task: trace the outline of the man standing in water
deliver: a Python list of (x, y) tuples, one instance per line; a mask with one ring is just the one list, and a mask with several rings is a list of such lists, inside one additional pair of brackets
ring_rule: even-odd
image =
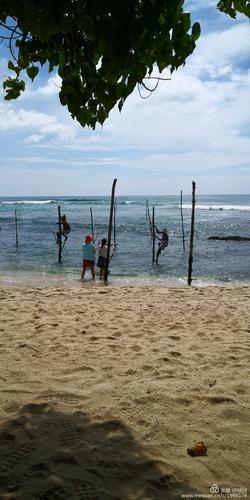
[(161, 253), (168, 245), (169, 240), (167, 228), (163, 228), (160, 232), (156, 226), (154, 226), (155, 231), (160, 235), (161, 233), (161, 237), (160, 237), (155, 234), (154, 233), (155, 238), (159, 240), (158, 249), (156, 257), (156, 263), (158, 266), (158, 259)]

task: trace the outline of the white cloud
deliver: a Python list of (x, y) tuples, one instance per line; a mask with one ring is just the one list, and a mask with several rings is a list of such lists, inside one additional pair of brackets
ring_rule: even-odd
[(33, 134), (31, 135), (25, 139), (26, 144), (27, 143), (32, 143), (30, 144), (36, 143), (34, 144), (39, 143), (43, 140), (45, 136), (40, 134)]
[[(113, 138), (114, 143), (123, 145), (170, 148), (171, 151), (191, 150), (195, 147), (208, 149), (217, 141), (225, 142), (225, 138), (231, 136), (232, 131), (249, 122), (250, 116), (249, 106), (250, 96), (250, 70), (231, 72), (234, 58), (246, 53), (250, 48), (250, 29), (244, 25), (226, 31), (227, 45), (218, 56), (219, 63), (225, 57), (228, 65), (221, 66), (217, 65), (216, 47), (220, 46), (221, 34), (206, 36), (202, 46), (198, 48), (197, 55), (189, 59), (185, 68), (174, 74), (171, 81), (161, 82), (155, 93), (147, 101), (140, 101), (136, 93), (126, 102), (122, 117), (115, 110), (110, 120), (104, 127)], [(200, 76), (208, 66), (217, 78), (211, 79), (208, 74), (206, 79), (201, 79)], [(240, 36), (240, 41), (235, 49), (232, 42), (235, 36)], [(220, 79), (221, 75), (227, 77)]]
[(71, 127), (60, 123), (55, 116), (53, 116), (33, 110), (27, 110), (23, 108), (19, 109), (16, 111), (13, 104), (7, 105), (0, 105), (0, 130), (5, 131), (21, 129), (39, 132), (39, 135), (48, 134), (54, 134), (61, 140), (73, 138), (74, 132)]
[(235, 24), (229, 29), (219, 32), (210, 33), (200, 38), (197, 43), (197, 48), (196, 50), (189, 60), (191, 61), (192, 69), (198, 68), (198, 74), (200, 74), (211, 67), (216, 68), (222, 66), (226, 66), (234, 61), (237, 64), (239, 58), (246, 57), (248, 58), (250, 49), (250, 22), (243, 22), (245, 23)]
[(53, 96), (58, 95), (61, 87), (61, 79), (58, 74), (54, 74), (54, 75), (48, 78), (47, 82), (43, 85), (38, 85), (37, 87), (29, 81), (27, 82), (25, 91), (22, 95), (22, 100), (26, 101), (36, 99), (47, 99)]
[[(250, 27), (246, 22), (235, 23), (227, 30), (211, 33), (201, 38), (195, 52), (188, 60), (186, 66), (173, 75), (170, 81), (160, 82), (158, 88), (149, 99), (141, 100), (136, 90), (128, 99), (121, 114), (116, 109), (112, 112), (108, 121), (94, 132), (80, 127), (59, 104), (57, 95), (59, 90), (53, 83), (60, 84), (60, 80), (55, 77), (49, 78), (47, 83), (37, 88), (30, 86), (27, 94), (20, 102), (0, 104), (0, 128), (2, 132), (15, 133), (26, 149), (18, 151), (19, 155), (5, 156), (5, 164), (16, 172), (25, 165), (30, 167), (26, 170), (30, 173), (29, 190), (34, 195), (36, 179), (38, 184), (36, 194), (56, 191), (59, 195), (79, 193), (78, 185), (93, 186), (92, 193), (97, 194), (97, 185), (99, 194), (110, 188), (110, 179), (115, 171), (123, 186), (121, 192), (145, 193), (178, 192), (180, 185), (188, 185), (194, 176), (201, 185), (203, 192), (217, 192), (230, 190), (246, 192), (246, 187), (250, 181), (248, 170), (250, 115), (250, 69), (245, 66), (250, 47)], [(11, 185), (6, 171), (3, 190)], [(46, 173), (48, 188), (43, 180)], [(166, 70), (161, 76), (170, 76)]]

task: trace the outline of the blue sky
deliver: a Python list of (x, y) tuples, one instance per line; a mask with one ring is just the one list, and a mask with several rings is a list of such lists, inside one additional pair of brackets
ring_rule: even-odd
[[(0, 196), (65, 195), (105, 195), (110, 193), (113, 177), (118, 179), (117, 194), (124, 195), (149, 194), (167, 194), (190, 193), (192, 180), (197, 182), (197, 192), (204, 194), (250, 193), (250, 21), (240, 16), (236, 21), (216, 11), (216, 0), (191, 0), (185, 2), (186, 10), (190, 10), (193, 22), (199, 20), (202, 26), (202, 34), (195, 51), (189, 58), (185, 66), (172, 75), (171, 81), (162, 81), (155, 92), (146, 100), (141, 99), (137, 90), (128, 98), (121, 114), (115, 109), (105, 124), (94, 131), (81, 127), (60, 104), (58, 96), (58, 87), (60, 80), (57, 75), (44, 73), (32, 83), (27, 82), (27, 91), (16, 101), (7, 102), (3, 100), (4, 91), (0, 89), (0, 137), (1, 171)], [(6, 62), (8, 55), (0, 44), (0, 74), (1, 82), (7, 75)], [(169, 76), (167, 70), (164, 75)]]

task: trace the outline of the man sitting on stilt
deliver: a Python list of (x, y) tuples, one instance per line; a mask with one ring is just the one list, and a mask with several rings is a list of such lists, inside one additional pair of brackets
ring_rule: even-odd
[(156, 238), (160, 241), (158, 245), (158, 249), (156, 257), (156, 263), (158, 266), (158, 259), (161, 253), (168, 245), (169, 240), (167, 228), (163, 228), (160, 232), (156, 226), (154, 226), (155, 231), (159, 234), (161, 234), (161, 237), (160, 237), (155, 234), (155, 238)]
[(61, 221), (62, 229), (56, 233), (56, 244), (59, 244), (59, 238), (60, 234), (64, 237), (65, 241), (64, 241), (65, 243), (67, 239), (71, 229), (70, 225), (66, 219), (66, 215), (62, 215), (61, 217)]

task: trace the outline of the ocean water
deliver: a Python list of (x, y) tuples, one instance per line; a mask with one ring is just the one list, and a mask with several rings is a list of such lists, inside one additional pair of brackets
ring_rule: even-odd
[[(33, 286), (80, 286), (80, 277), (82, 256), (81, 247), (85, 235), (91, 232), (90, 207), (92, 209), (96, 242), (107, 235), (109, 217), (110, 197), (50, 197), (2, 198), (0, 204), (0, 284), (5, 285), (29, 284)], [(116, 233), (117, 247), (110, 264), (109, 282), (116, 284), (149, 284), (173, 286), (187, 285), (189, 244), (191, 220), (191, 196), (183, 196), (183, 210), (185, 241), (185, 253), (183, 249), (180, 204), (180, 196), (152, 196), (116, 197)], [(250, 241), (224, 241), (208, 240), (209, 236), (250, 236), (250, 195), (196, 195), (195, 222), (195, 233), (193, 255), (193, 286), (250, 284)], [(169, 234), (169, 245), (160, 257), (158, 266), (152, 264), (152, 242), (146, 215), (146, 199), (151, 210), (154, 205), (156, 225), (160, 228), (167, 226)], [(58, 265), (58, 250), (53, 233), (57, 230), (58, 206), (71, 224), (71, 233), (63, 250), (62, 263)], [(18, 243), (18, 251), (16, 247), (15, 210), (17, 215)]]

